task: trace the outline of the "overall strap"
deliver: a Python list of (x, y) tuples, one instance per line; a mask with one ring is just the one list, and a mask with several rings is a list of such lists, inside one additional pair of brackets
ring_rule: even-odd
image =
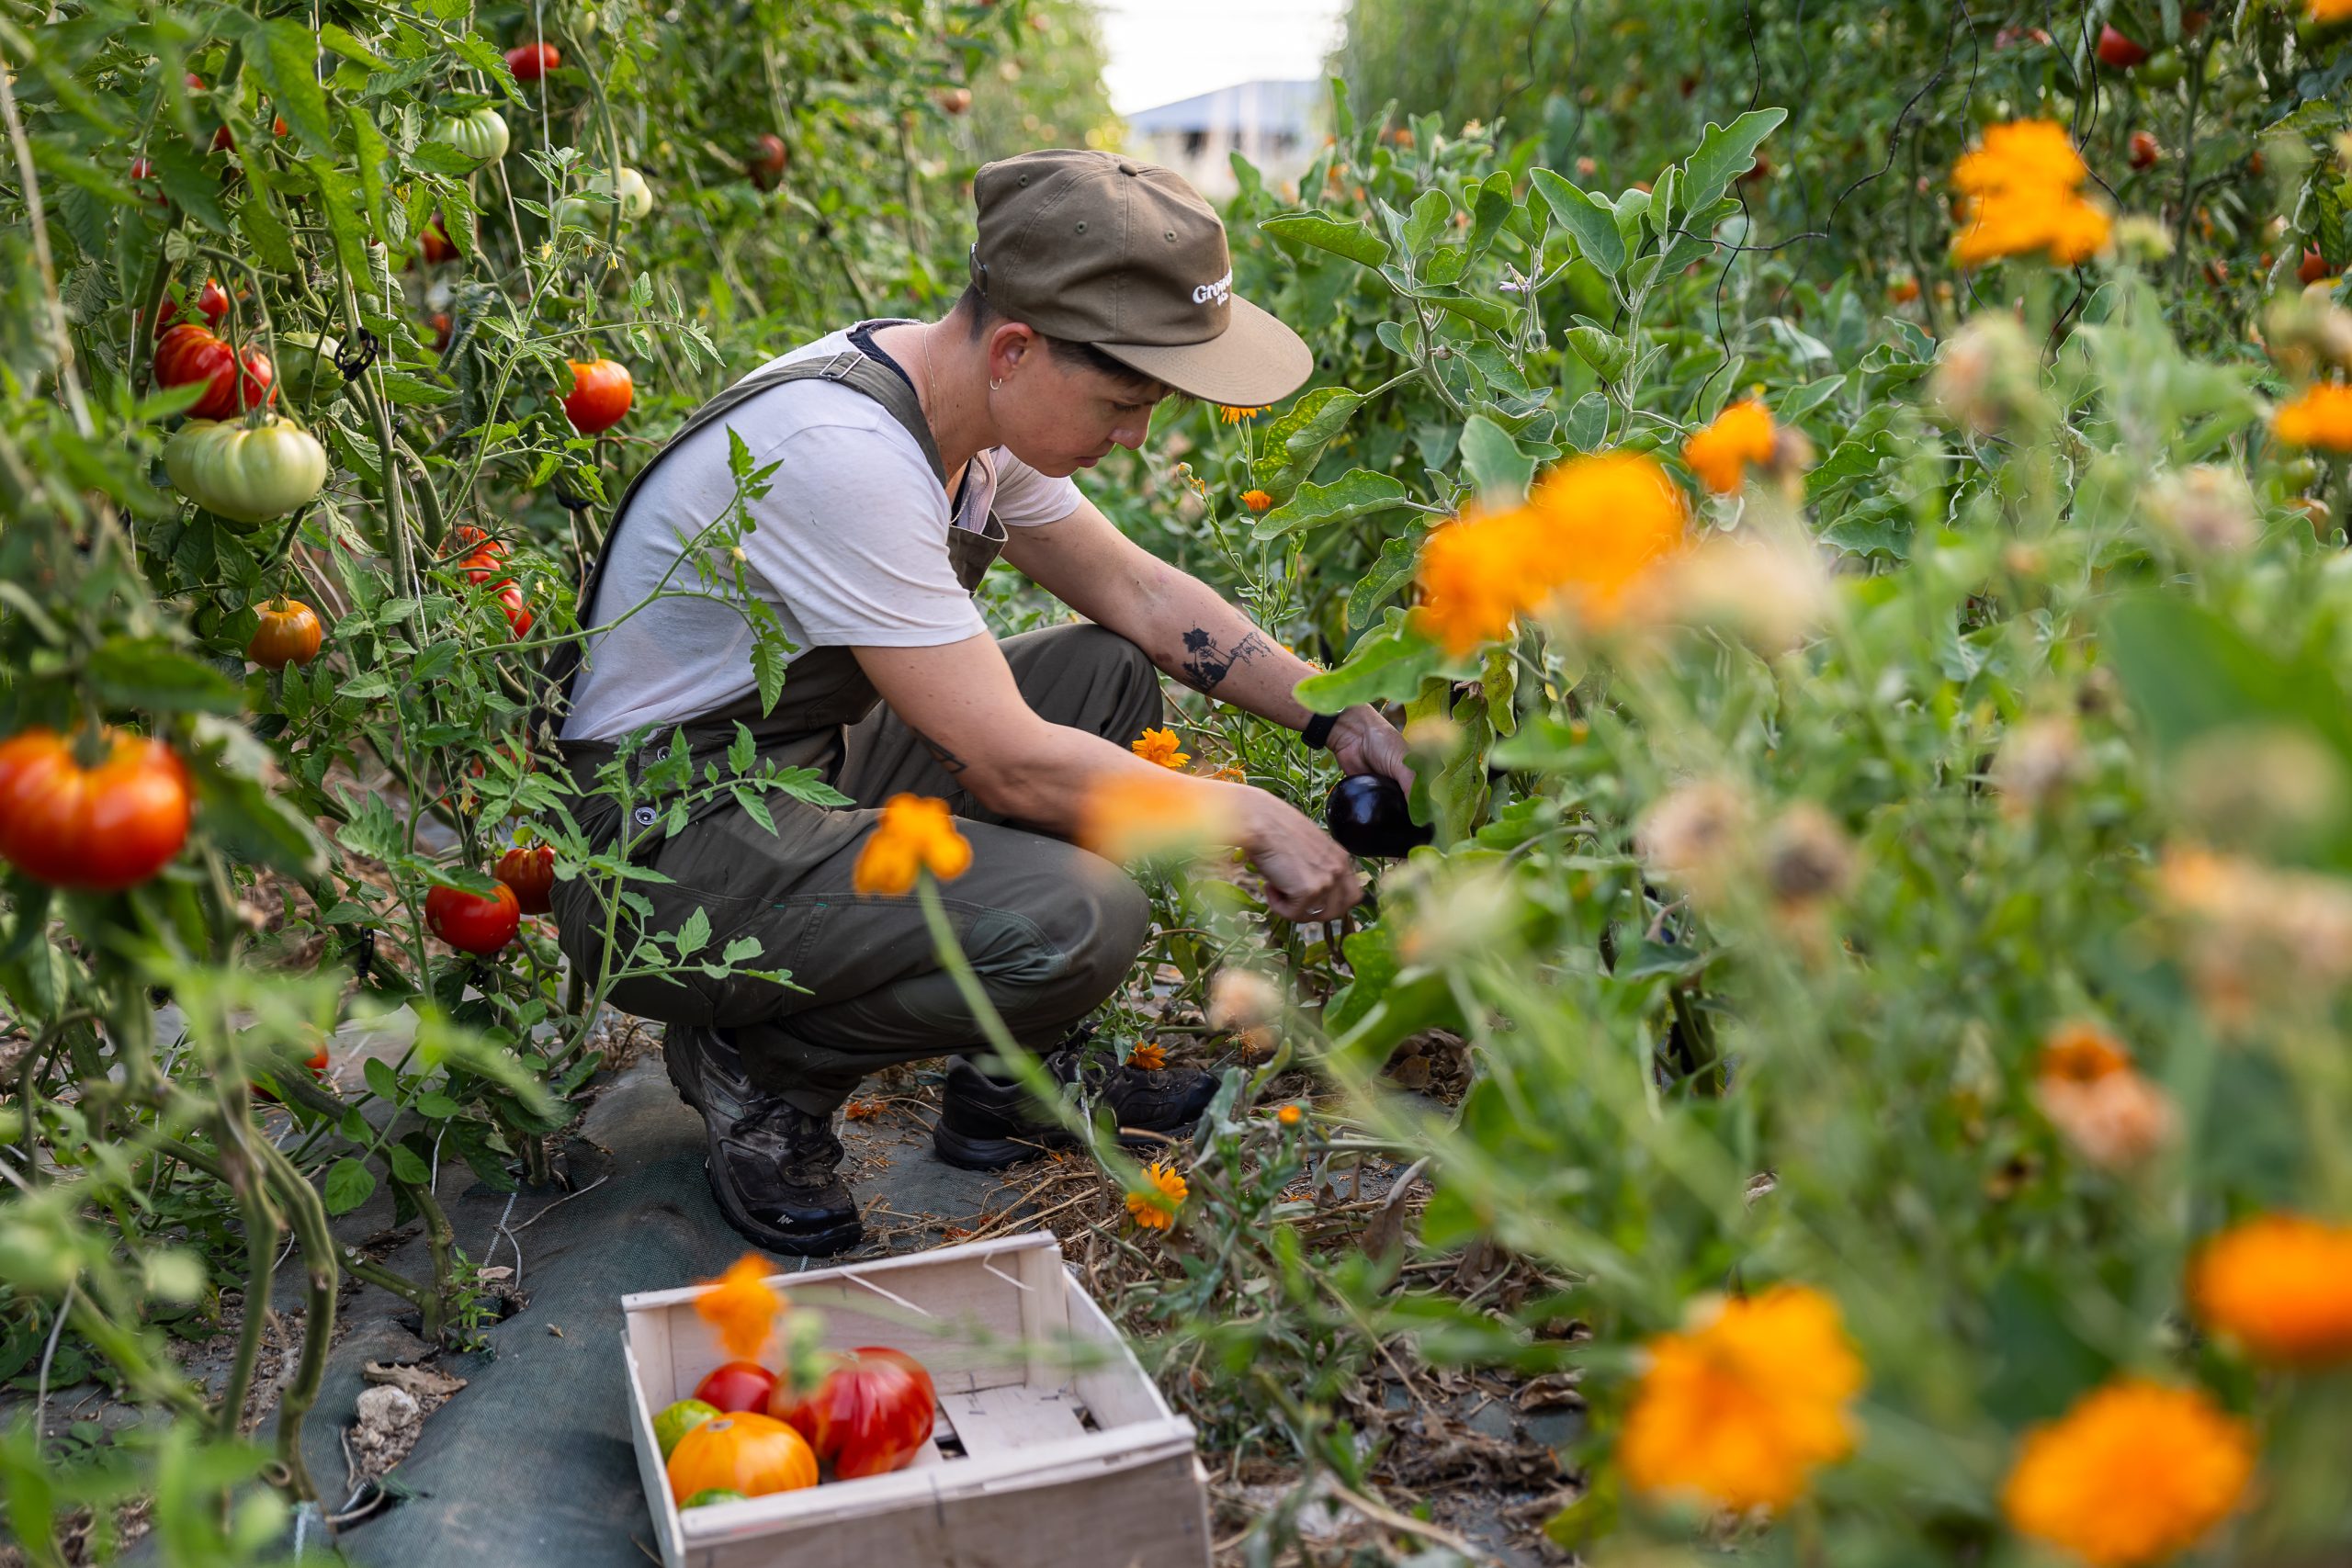
[[(913, 388), (904, 377), (854, 346), (824, 358), (809, 357), (754, 373), (719, 393), (691, 416), (629, 482), (615, 510), (614, 523), (591, 570), (577, 605), (580, 625), (590, 625), (607, 564), (628, 517), (630, 505), (649, 474), (669, 457), (684, 440), (758, 396), (779, 386), (804, 380), (827, 380), (850, 387), (876, 400), (913, 436), (944, 491), (945, 477), (942, 457)], [(560, 695), (567, 709), (584, 655), (585, 637), (557, 646), (544, 668), (545, 691)], [(561, 725), (549, 699), (544, 698), (532, 728), (545, 722), (551, 737)], [(861, 325), (895, 324), (888, 320)]]

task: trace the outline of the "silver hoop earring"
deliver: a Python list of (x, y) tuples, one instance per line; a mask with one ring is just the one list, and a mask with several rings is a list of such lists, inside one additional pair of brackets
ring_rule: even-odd
[(989, 389), (994, 390), (1001, 389), (1001, 382), (997, 379), (991, 379), (989, 384)]

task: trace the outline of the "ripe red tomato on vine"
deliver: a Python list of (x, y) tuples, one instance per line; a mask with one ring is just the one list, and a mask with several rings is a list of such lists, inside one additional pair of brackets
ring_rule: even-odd
[(2329, 275), (2329, 265), (2320, 247), (2315, 243), (2307, 247), (2302, 255), (2298, 269), (2298, 279), (2306, 286), (2319, 282)]
[(2132, 131), (2129, 142), (2129, 163), (2132, 169), (2143, 171), (2154, 166), (2162, 158), (2161, 147), (2154, 133), (2144, 130)]
[(2111, 25), (2103, 25), (2096, 48), (2097, 57), (2101, 63), (2116, 69), (2129, 69), (2141, 64), (2149, 58), (2150, 51), (2143, 45)]
[(788, 163), (788, 151), (782, 138), (772, 132), (759, 136), (752, 152), (746, 159), (746, 174), (757, 188), (763, 191), (773, 190), (781, 181)]
[(0, 856), (34, 879), (56, 887), (92, 892), (119, 892), (151, 879), (177, 855), (187, 838), (191, 821), (190, 784), (186, 767), (175, 752), (161, 741), (115, 730), (105, 733), (103, 757), (85, 768), (73, 739), (38, 726), (0, 743)]
[(633, 379), (628, 368), (615, 361), (601, 357), (588, 362), (569, 361), (574, 378), (574, 389), (561, 401), (566, 416), (576, 431), (583, 434), (595, 434), (614, 426), (628, 412), (633, 398)]
[(193, 419), (224, 419), (275, 400), (275, 369), (268, 356), (255, 348), (246, 347), (240, 363), (231, 345), (206, 328), (182, 322), (166, 330), (155, 349), (153, 369), (158, 385), (168, 387), (207, 384), (205, 395), (187, 412)]
[(498, 880), (513, 890), (523, 914), (542, 915), (551, 912), (551, 894), (555, 879), (552, 847), (541, 844), (530, 846), (517, 845), (503, 852), (493, 872)]
[[(208, 277), (193, 301), (195, 307), (206, 319), (205, 325), (208, 330), (216, 329), (230, 309), (230, 297), (216, 279)], [(175, 286), (167, 289), (163, 305), (158, 309), (153, 335), (160, 341), (175, 325), (183, 324), (181, 318), (186, 303), (180, 289)]]
[(547, 73), (561, 67), (561, 54), (554, 46), (540, 42), (519, 45), (507, 51), (503, 58), (511, 73), (518, 83), (538, 82)]
[(448, 886), (436, 886), (426, 895), (425, 908), (427, 925), (432, 933), (456, 950), (479, 956), (495, 954), (517, 934), (521, 911), (513, 889), (500, 882), (490, 895), (477, 895)]

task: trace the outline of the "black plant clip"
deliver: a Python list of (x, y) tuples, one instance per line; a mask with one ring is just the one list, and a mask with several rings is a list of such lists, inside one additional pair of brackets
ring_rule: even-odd
[(346, 381), (355, 380), (376, 360), (380, 348), (380, 342), (372, 332), (363, 326), (356, 331), (353, 341), (340, 344), (333, 357), (338, 370)]

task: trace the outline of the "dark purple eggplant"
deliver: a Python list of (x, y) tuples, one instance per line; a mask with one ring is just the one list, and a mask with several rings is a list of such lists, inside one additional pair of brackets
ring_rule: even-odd
[(1332, 838), (1353, 855), (1379, 858), (1400, 858), (1414, 847), (1430, 843), (1434, 836), (1431, 828), (1412, 822), (1405, 792), (1390, 778), (1375, 774), (1348, 776), (1333, 791), (1327, 805), (1326, 822)]

